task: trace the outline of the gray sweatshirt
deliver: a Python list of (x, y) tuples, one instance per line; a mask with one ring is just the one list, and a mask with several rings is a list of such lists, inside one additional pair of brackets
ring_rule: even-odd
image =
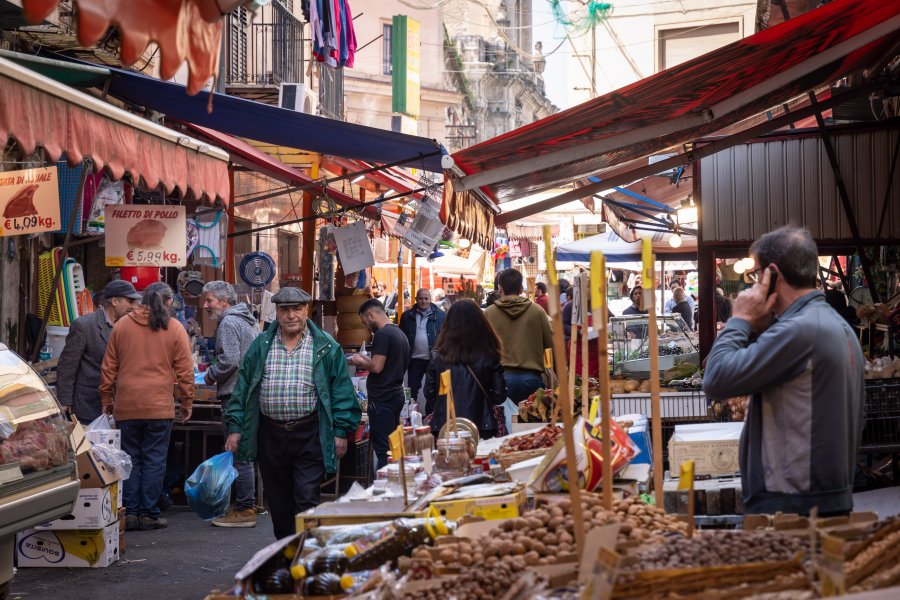
[(221, 398), (230, 395), (237, 380), (237, 374), (244, 355), (252, 342), (259, 333), (259, 328), (256, 320), (245, 303), (240, 303), (225, 310), (216, 330), (216, 363), (207, 370), (206, 379), (207, 383), (217, 383), (217, 397)]
[(806, 514), (816, 505), (820, 514), (850, 511), (853, 505), (852, 494), (854, 471), (864, 423), (864, 358), (858, 341), (848, 323), (827, 304), (821, 292), (812, 291), (795, 301), (775, 323), (753, 341), (749, 322), (731, 317), (710, 352), (703, 380), (704, 391), (713, 398), (722, 399), (744, 395), (752, 395), (739, 448), (745, 514), (784, 512)]

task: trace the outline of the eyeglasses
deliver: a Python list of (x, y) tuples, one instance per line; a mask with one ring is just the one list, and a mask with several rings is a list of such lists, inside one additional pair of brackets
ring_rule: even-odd
[(766, 267), (761, 267), (751, 271), (745, 273), (745, 274), (749, 280), (753, 283), (757, 283), (761, 281), (762, 277), (762, 273)]

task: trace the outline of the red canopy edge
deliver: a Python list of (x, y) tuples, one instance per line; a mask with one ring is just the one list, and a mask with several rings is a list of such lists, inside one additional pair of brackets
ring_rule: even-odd
[(128, 172), (152, 188), (161, 184), (168, 194), (177, 188), (183, 193), (189, 190), (198, 199), (206, 196), (213, 201), (217, 196), (227, 203), (230, 193), (226, 154), (218, 149), (144, 119), (65, 86), (6, 60), (0, 58), (0, 141), (15, 138), (24, 152), (31, 153), (39, 146), (45, 149), (51, 160), (58, 160), (64, 152), (69, 162), (75, 164), (89, 157), (98, 169), (105, 168), (116, 180)]
[[(310, 177), (292, 167), (259, 150), (241, 139), (196, 124), (186, 123), (188, 127), (225, 149), (230, 153), (232, 161), (266, 175), (289, 185), (303, 186), (317, 183)], [(361, 201), (353, 197), (331, 188), (326, 188), (327, 196), (343, 207), (353, 208), (362, 205)], [(377, 219), (379, 214), (378, 208), (374, 205), (363, 209), (362, 215), (368, 218)], [(319, 188), (309, 191), (318, 192)]]
[[(134, 64), (152, 42), (158, 43), (161, 55), (160, 74), (162, 79), (171, 79), (184, 62), (188, 62), (189, 71), (188, 94), (197, 94), (217, 72), (222, 31), (222, 15), (215, 0), (75, 0), (78, 7), (78, 39), (84, 46), (91, 46), (101, 39), (112, 24), (118, 26), (121, 37), (121, 60), (127, 66)], [(31, 23), (39, 23), (57, 8), (59, 0), (23, 0), (23, 12)]]

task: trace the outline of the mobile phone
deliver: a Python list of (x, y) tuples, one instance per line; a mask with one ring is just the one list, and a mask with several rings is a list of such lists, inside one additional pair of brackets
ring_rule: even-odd
[(773, 268), (769, 267), (770, 277), (770, 282), (767, 294), (767, 297), (772, 295), (775, 291), (776, 284), (778, 276), (778, 272)]

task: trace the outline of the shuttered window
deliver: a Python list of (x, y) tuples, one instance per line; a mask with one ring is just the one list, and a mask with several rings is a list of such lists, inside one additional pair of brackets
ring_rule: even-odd
[(659, 70), (661, 71), (695, 58), (740, 39), (740, 27), (738, 22), (731, 22), (704, 26), (658, 30)]

